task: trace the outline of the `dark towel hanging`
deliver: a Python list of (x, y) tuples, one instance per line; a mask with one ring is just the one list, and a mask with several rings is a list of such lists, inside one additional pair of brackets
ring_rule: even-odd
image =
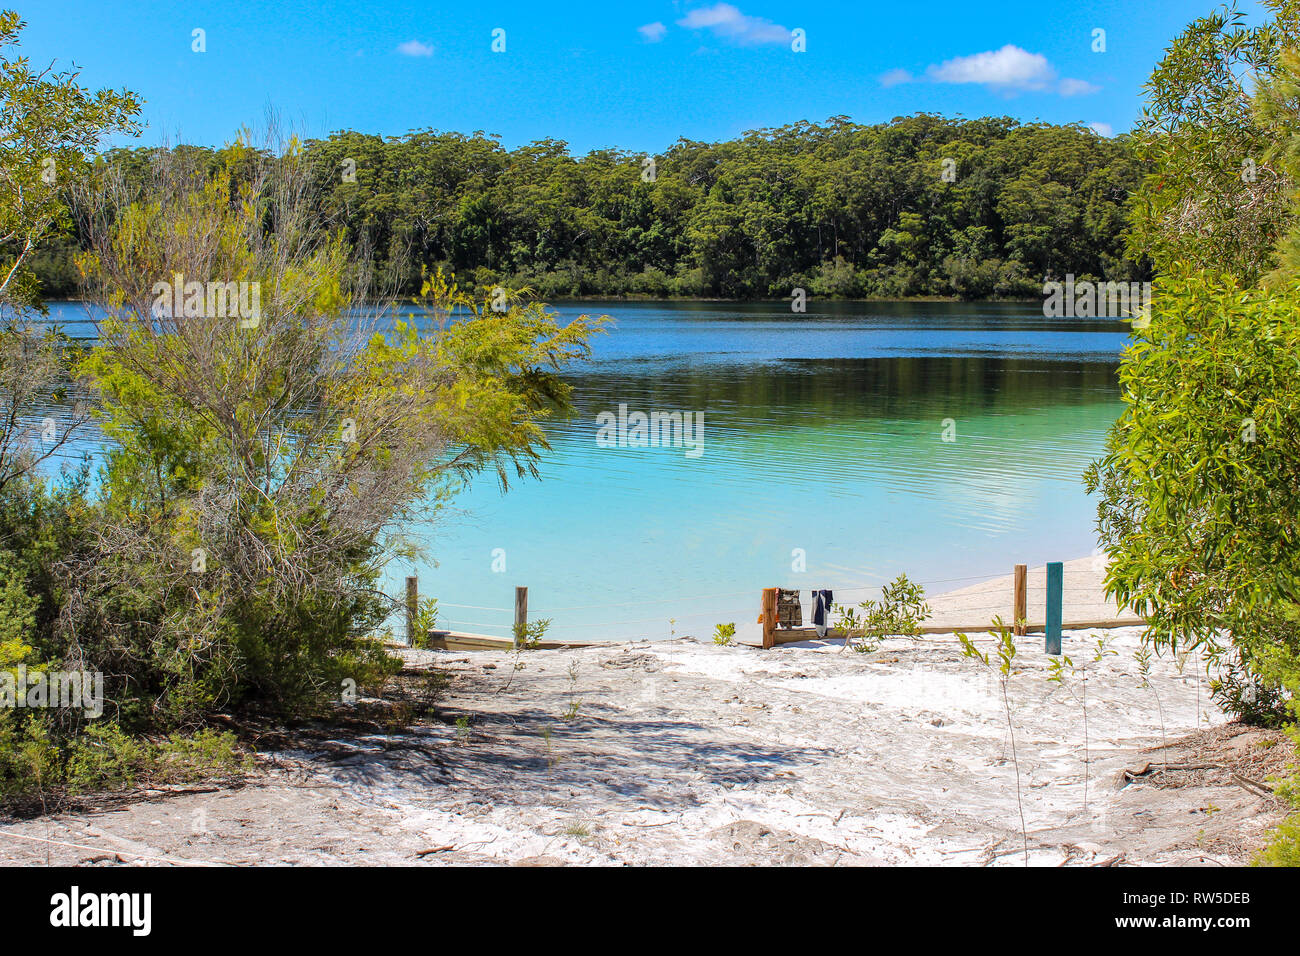
[(833, 599), (832, 591), (824, 589), (813, 591), (813, 607), (812, 622), (819, 630), (819, 635), (824, 636), (824, 629), (827, 624), (827, 617), (832, 605)]

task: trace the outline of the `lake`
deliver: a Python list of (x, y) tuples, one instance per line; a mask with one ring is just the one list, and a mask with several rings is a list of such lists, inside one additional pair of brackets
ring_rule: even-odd
[[(554, 620), (547, 637), (594, 639), (709, 637), (716, 623), (735, 621), (740, 636), (756, 640), (760, 590), (767, 585), (802, 589), (826, 588), (856, 604), (903, 571), (936, 593), (1010, 570), (1093, 553), (1095, 508), (1079, 480), (1121, 409), (1116, 374), (1127, 327), (1115, 320), (1044, 318), (1040, 304), (810, 303), (807, 314), (792, 314), (783, 303), (582, 302), (556, 305), (563, 316), (607, 313), (614, 319), (608, 334), (596, 338), (592, 360), (571, 372), (577, 413), (550, 426), (553, 449), (541, 465), (542, 480), (515, 484), (504, 496), (486, 475), (457, 502), (459, 513), (422, 533), (436, 563), (416, 567), (422, 591), (439, 597), (444, 627), (507, 636), (515, 584), (528, 586), (530, 615)], [(616, 418), (634, 413), (703, 413), (701, 450), (600, 441), (602, 411)], [(400, 591), (400, 573), (388, 585)]]
[[(902, 571), (936, 593), (1028, 565), (1083, 556), (1095, 550), (1095, 508), (1079, 478), (1121, 409), (1116, 374), (1127, 326), (1117, 320), (1045, 318), (1038, 303), (809, 303), (807, 314), (792, 314), (786, 303), (617, 302), (557, 303), (561, 315), (608, 314), (614, 321), (594, 343), (593, 359), (569, 370), (577, 413), (548, 427), (553, 449), (541, 462), (541, 480), (518, 481), (503, 495), (490, 474), (477, 479), (435, 526), (409, 529), (429, 550), (426, 562), (392, 569), (385, 587), (398, 595), (408, 572), (419, 576), (421, 593), (439, 598), (443, 627), (508, 636), (516, 584), (529, 587), (530, 618), (552, 618), (547, 637), (592, 640), (711, 635), (715, 623), (736, 622), (738, 638), (756, 639), (760, 589), (768, 585), (802, 589), (829, 588), (841, 603), (862, 601)], [(638, 447), (635, 413), (691, 413), (694, 428), (664, 435), (700, 444)], [(55, 304), (54, 319), (68, 324), (86, 316), (80, 305)], [(606, 423), (621, 416), (625, 441)]]

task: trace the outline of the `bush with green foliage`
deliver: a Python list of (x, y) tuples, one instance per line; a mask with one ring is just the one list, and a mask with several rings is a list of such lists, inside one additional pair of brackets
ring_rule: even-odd
[[(100, 134), (131, 128), (138, 103), (131, 95), (81, 90), (74, 74), (32, 74), (24, 61), (5, 57), (22, 26), (15, 13), (0, 13), (0, 129), (7, 145), (0, 206), (0, 310), (30, 308), (39, 290), (29, 271), (39, 242), (56, 234), (72, 205), (82, 252), (76, 264), (90, 298), (106, 312), (96, 346), (84, 350), (5, 311), (0, 329), (0, 638), (0, 669), (70, 668), (103, 674), (106, 715), (99, 723), (67, 710), (0, 712), (0, 796), (13, 800), (148, 779), (177, 779), (237, 760), (230, 738), (204, 729), (213, 710), (240, 707), (280, 716), (320, 712), (356, 687), (376, 689), (402, 666), (377, 637), (395, 604), (378, 590), (386, 565), (418, 554), (401, 530), (439, 510), (473, 473), (494, 471), (500, 483), (536, 473), (548, 416), (568, 408), (569, 387), (558, 374), (568, 360), (584, 357), (597, 320), (560, 321), (543, 303), (512, 298), (503, 311), (463, 291), (440, 271), (418, 283), (420, 321), (369, 308), (371, 267), (323, 217), (316, 170), (296, 139), (253, 149), (241, 140), (219, 151), (182, 147), (119, 153), (112, 162), (84, 162)], [(73, 396), (92, 404), (105, 450), (93, 481), (88, 465), (53, 480), (40, 471), (85, 420)], [(188, 284), (248, 283), (262, 292), (257, 316), (208, 315)], [(160, 311), (156, 283), (184, 276), (185, 314)], [(53, 441), (31, 442), (32, 426), (56, 415)], [(41, 173), (50, 157), (58, 160), (57, 189)]]
[[(77, 368), (99, 402), (101, 428), (112, 443), (106, 454), (98, 551), (77, 569), (79, 601), (71, 624), (100, 640), (87, 644), (112, 673), (126, 675), (130, 697), (149, 701), (153, 717), (173, 726), (195, 721), (214, 708), (249, 703), (293, 713), (337, 701), (346, 682), (373, 689), (400, 667), (375, 637), (394, 606), (377, 588), (384, 569), (392, 560), (414, 556), (404, 526), (433, 518), (469, 475), (488, 468), (501, 482), (536, 473), (548, 416), (567, 407), (569, 387), (556, 372), (567, 360), (584, 356), (595, 324), (582, 317), (563, 325), (543, 304), (514, 298), (505, 304), (475, 299), (441, 273), (425, 278), (419, 303), (427, 319), (420, 322), (352, 303), (369, 302), (366, 267), (320, 217), (312, 197), (312, 166), (291, 139), (266, 153), (236, 142), (214, 171), (202, 155), (159, 150), (137, 191), (112, 166), (102, 166), (81, 197), (92, 249), (83, 260), (91, 297), (107, 311), (99, 342)], [(260, 284), (260, 315), (250, 324), (223, 317), (159, 314), (154, 283), (175, 275)]]
[(1149, 100), (1131, 140), (1146, 173), (1134, 197), (1126, 247), (1135, 259), (1150, 259), (1157, 273), (1168, 273), (1179, 265), (1234, 273), (1250, 285), (1269, 271), (1296, 183), (1292, 172), (1277, 160), (1276, 146), (1300, 131), (1300, 118), (1293, 109), (1261, 110), (1257, 91), (1270, 85), (1281, 64), (1282, 51), (1300, 36), (1300, 4), (1292, 0), (1265, 0), (1274, 17), (1256, 26), (1247, 25), (1245, 12), (1232, 5), (1195, 20), (1172, 43), (1146, 85)]
[[(1300, 867), (1300, 774), (1278, 785), (1275, 792), (1279, 798), (1292, 808), (1294, 812), (1271, 833), (1267, 843), (1256, 856), (1254, 863), (1261, 866)], [(1300, 744), (1300, 734), (1296, 741)]]
[[(1160, 280), (1147, 327), (1135, 330), (1119, 374), (1126, 407), (1108, 438), (1106, 458), (1087, 470), (1087, 489), (1100, 492), (1099, 533), (1111, 560), (1106, 586), (1118, 600), (1146, 618), (1152, 642), (1170, 650), (1202, 646), (1229, 665), (1238, 660), (1262, 681), (1268, 695), (1293, 695), (1300, 686), (1300, 633), (1294, 614), (1300, 595), (1300, 454), (1300, 381), (1294, 374), (1296, 354), (1300, 354), (1300, 285), (1279, 294), (1243, 287), (1237, 279), (1195, 270)], [(1230, 676), (1216, 688), (1222, 704), (1234, 706), (1228, 694), (1236, 679)]]
[[(1274, 19), (1250, 28), (1235, 7), (1196, 20), (1174, 41), (1147, 86), (1149, 101), (1133, 142), (1149, 170), (1133, 201), (1128, 253), (1154, 263), (1157, 275), (1151, 313), (1137, 322), (1119, 374), (1126, 408), (1108, 436), (1106, 455), (1084, 475), (1088, 490), (1100, 494), (1098, 529), (1110, 561), (1108, 593), (1147, 618), (1146, 640), (1158, 648), (1184, 653), (1198, 646), (1220, 671), (1211, 688), (1221, 707), (1240, 718), (1273, 725), (1300, 715), (1300, 384), (1295, 374), (1300, 347), (1300, 191), (1300, 2), (1266, 0)], [(1295, 820), (1278, 830), (1269, 853), (1274, 861), (1297, 858)]]
[(37, 259), (37, 250), (58, 234), (66, 236), (72, 221), (65, 198), (65, 184), (81, 170), (102, 139), (110, 133), (138, 133), (139, 97), (126, 91), (90, 90), (80, 84), (80, 70), (56, 70), (52, 64), (38, 73), (18, 50), (26, 24), (16, 11), (0, 9), (0, 141), (3, 145), (3, 173), (0, 177), (0, 316), (8, 306), (39, 308), (42, 280), (66, 281), (71, 260)]
[(430, 645), (430, 632), (437, 629), (438, 613), (438, 602), (436, 598), (429, 597), (420, 600), (413, 621), (413, 646), (422, 649), (427, 649)]
[(870, 652), (875, 650), (885, 636), (904, 636), (915, 637), (921, 633), (920, 626), (930, 615), (930, 609), (924, 598), (924, 588), (908, 579), (907, 574), (900, 574), (894, 581), (882, 588), (879, 602), (868, 600), (857, 606), (863, 612), (860, 618), (852, 608), (835, 607), (838, 616), (834, 626), (845, 634), (846, 644), (859, 652)]
[(189, 782), (216, 776), (239, 776), (252, 770), (252, 760), (230, 732), (207, 729), (188, 734), (174, 733), (158, 740), (126, 732), (115, 721), (88, 722), (78, 733), (63, 732), (49, 714), (28, 712), (24, 714), (0, 713), (0, 801), (19, 806), (38, 800), (47, 806), (69, 796), (119, 787)]

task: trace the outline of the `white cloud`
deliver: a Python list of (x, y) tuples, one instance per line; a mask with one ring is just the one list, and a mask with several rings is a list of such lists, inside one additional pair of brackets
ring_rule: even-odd
[(1034, 91), (1048, 88), (1057, 75), (1044, 55), (1031, 53), (1009, 43), (997, 51), (991, 51), (955, 58), (927, 68), (927, 75), (936, 82), (959, 84), (973, 83), (1004, 91)]
[(1083, 80), (1067, 78), (1062, 80), (1059, 87), (1059, 91), (1062, 96), (1090, 95), (1099, 92), (1101, 87)]
[(769, 43), (788, 43), (791, 39), (791, 30), (762, 18), (745, 15), (736, 7), (727, 3), (717, 3), (712, 6), (699, 8), (691, 11), (682, 19), (677, 21), (679, 26), (694, 30), (705, 29), (720, 38), (739, 45), (755, 45)]
[(1089, 128), (1100, 136), (1111, 139), (1114, 135), (1113, 127), (1109, 124), (1101, 122), (1088, 123)]
[(913, 78), (909, 71), (899, 68), (888, 71), (880, 76), (879, 81), (882, 86), (887, 88), (893, 86), (913, 82)]
[[(1057, 79), (1058, 74), (1046, 57), (1008, 43), (998, 50), (957, 57), (927, 68), (925, 76), (933, 82), (955, 84), (980, 84), (991, 90), (1009, 95), (1021, 92), (1054, 91), (1065, 97), (1095, 94), (1102, 88), (1084, 80), (1072, 78)], [(906, 71), (894, 70), (882, 76), (882, 83), (906, 82), (896, 76), (907, 77)]]
[(397, 52), (405, 56), (418, 57), (430, 57), (434, 54), (434, 49), (431, 45), (427, 45), (417, 40), (411, 40), (399, 44), (397, 48)]
[(659, 42), (663, 38), (667, 31), (667, 27), (661, 22), (656, 21), (641, 26), (637, 28), (638, 32), (642, 35), (646, 42)]

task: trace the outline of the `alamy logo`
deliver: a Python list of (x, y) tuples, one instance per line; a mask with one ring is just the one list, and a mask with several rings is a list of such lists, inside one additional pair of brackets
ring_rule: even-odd
[(156, 318), (240, 318), (240, 328), (255, 329), (260, 325), (261, 311), (260, 282), (185, 281), (183, 274), (177, 273), (172, 275), (172, 282), (160, 281), (154, 284), (151, 291), (154, 297), (152, 312)]
[(1052, 281), (1043, 283), (1044, 300), (1043, 313), (1045, 317), (1105, 317), (1112, 318), (1135, 317), (1149, 310), (1151, 299), (1151, 282), (1118, 283), (1113, 281), (1101, 282), (1084, 281), (1076, 282), (1073, 273), (1066, 275), (1064, 283)]
[(56, 893), (51, 898), (50, 926), (64, 928), (89, 927), (130, 927), (136, 937), (147, 936), (151, 933), (151, 893), (81, 893), (78, 886), (73, 885), (68, 893)]
[(628, 412), (627, 404), (619, 404), (617, 416), (613, 411), (601, 411), (596, 418), (598, 427), (596, 439), (599, 448), (613, 448), (680, 447), (686, 449), (685, 458), (698, 458), (703, 454), (704, 412)]
[(50, 708), (81, 709), (85, 717), (94, 719), (103, 715), (103, 674), (99, 672), (73, 671), (39, 671), (29, 672), (26, 666), (19, 664), (14, 671), (0, 670), (0, 708), (46, 709)]

